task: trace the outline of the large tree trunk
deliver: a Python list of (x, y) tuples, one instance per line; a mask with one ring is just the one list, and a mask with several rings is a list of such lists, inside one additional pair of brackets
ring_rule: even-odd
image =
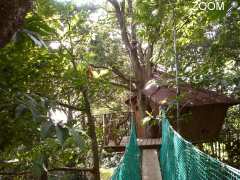
[(11, 39), (15, 32), (20, 28), (24, 21), (24, 18), (26, 14), (30, 9), (32, 5), (32, 1), (34, 0), (0, 0), (0, 48), (5, 46)]
[[(134, 17), (133, 12), (133, 5), (132, 0), (127, 0), (128, 6), (127, 12), (128, 16), (128, 20), (129, 18), (131, 19), (129, 24), (127, 24), (126, 19), (127, 19), (125, 13), (125, 0), (120, 3), (116, 0), (107, 0), (111, 3), (115, 10), (117, 19), (120, 27), (121, 32), (122, 40), (127, 50), (134, 74), (135, 85), (136, 87), (135, 95), (137, 95), (138, 99), (138, 109), (140, 112), (141, 119), (145, 117), (146, 115), (146, 110), (148, 110), (149, 104), (150, 103), (148, 99), (142, 94), (142, 90), (147, 81), (151, 79), (152, 75), (152, 64), (150, 60), (152, 56), (153, 52), (153, 44), (152, 42), (148, 42), (148, 48), (144, 50), (142, 48), (137, 38), (136, 31), (136, 25), (133, 18)], [(148, 132), (149, 127), (146, 127), (144, 137), (148, 137), (152, 133)], [(126, 27), (129, 27), (130, 25), (130, 30)], [(142, 125), (141, 121), (136, 123), (141, 123)], [(124, 79), (128, 79), (130, 78), (126, 78)]]
[(97, 135), (96, 137), (95, 122), (94, 117), (92, 115), (91, 108), (89, 100), (87, 91), (85, 90), (82, 91), (82, 92), (84, 100), (85, 106), (85, 110), (88, 120), (88, 129), (89, 135), (91, 139), (91, 147), (93, 154), (93, 167), (95, 174), (95, 180), (100, 180), (99, 161), (98, 148)]
[[(83, 97), (84, 104), (85, 109), (84, 112), (85, 112), (87, 116), (88, 126), (88, 133), (91, 139), (91, 147), (93, 155), (93, 167), (95, 174), (94, 173), (95, 178), (93, 179), (98, 180), (100, 180), (100, 169), (99, 162), (98, 145), (96, 131), (95, 124), (95, 120), (93, 116), (92, 117), (91, 106), (89, 100), (89, 96), (87, 87), (86, 86), (80, 88), (80, 92), (82, 93)], [(71, 60), (75, 73), (78, 74), (77, 65), (74, 58), (73, 57), (69, 60)]]

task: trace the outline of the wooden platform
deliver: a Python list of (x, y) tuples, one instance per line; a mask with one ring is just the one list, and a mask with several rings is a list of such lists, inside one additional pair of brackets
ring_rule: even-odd
[[(139, 147), (142, 149), (159, 149), (161, 144), (161, 139), (159, 138), (148, 138), (144, 139), (137, 139)], [(125, 146), (126, 146), (129, 140), (129, 137), (124, 137), (121, 142), (120, 145), (112, 145), (108, 144), (110, 145), (104, 147), (104, 149), (108, 150), (109, 151), (117, 152), (121, 152), (125, 150)]]
[(159, 162), (158, 154), (156, 149), (144, 149), (142, 153), (142, 180), (162, 180), (161, 172)]

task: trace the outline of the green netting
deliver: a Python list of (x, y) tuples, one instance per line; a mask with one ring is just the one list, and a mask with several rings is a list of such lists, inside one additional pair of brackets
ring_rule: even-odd
[(140, 161), (140, 150), (137, 143), (137, 139), (136, 134), (135, 125), (132, 121), (131, 126), (131, 132), (129, 141), (127, 146), (126, 147), (124, 155), (119, 165), (118, 166), (115, 170), (111, 179), (114, 180), (141, 180)]
[(240, 171), (225, 164), (213, 158), (197, 149), (196, 147), (182, 138), (171, 126), (167, 118), (163, 116), (162, 127), (162, 145), (160, 151), (160, 162), (162, 174), (164, 180), (240, 180)]

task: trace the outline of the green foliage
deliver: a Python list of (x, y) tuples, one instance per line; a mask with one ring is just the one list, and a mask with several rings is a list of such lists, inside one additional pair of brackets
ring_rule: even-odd
[[(106, 17), (94, 23), (89, 17), (94, 10), (83, 7), (77, 7), (71, 3), (59, 3), (53, 0), (37, 0), (34, 5), (33, 11), (26, 16), (24, 25), (13, 37), (14, 41), (0, 50), (0, 117), (1, 121), (0, 132), (0, 143), (1, 159), (19, 159), (15, 170), (25, 170), (31, 168), (39, 175), (43, 172), (47, 160), (48, 167), (61, 166), (74, 166), (79, 167), (91, 165), (90, 159), (92, 155), (89, 150), (90, 144), (88, 126), (82, 118), (86, 112), (86, 106), (81, 91), (85, 90), (94, 113), (103, 113), (107, 111), (118, 111), (126, 108), (124, 102), (129, 95), (126, 91), (129, 87), (129, 79), (133, 80), (134, 73), (130, 67), (127, 54), (123, 45), (116, 25), (116, 21), (112, 19), (112, 14), (108, 12)], [(194, 8), (194, 4), (187, 1), (176, 1), (175, 5), (172, 1), (155, 0), (136, 0), (133, 4), (133, 19), (129, 18), (126, 10), (126, 23), (133, 21), (136, 25), (139, 44), (143, 45), (148, 42), (154, 46), (153, 55), (150, 59), (154, 68), (160, 64), (166, 67), (168, 73), (174, 75), (173, 44), (173, 25), (175, 21), (177, 28), (177, 53), (180, 65), (180, 74), (181, 80), (188, 82), (197, 87), (202, 87), (239, 97), (240, 91), (239, 47), (240, 43), (239, 34), (239, 15), (235, 9), (228, 18), (225, 11), (202, 11)], [(68, 123), (55, 122), (49, 114), (49, 110), (64, 110), (68, 116)], [(239, 115), (235, 111), (231, 111), (228, 119), (236, 119), (232, 125), (239, 128), (237, 121)], [(175, 82), (159, 79), (160, 85), (171, 85)], [(103, 133), (103, 129), (96, 129), (97, 135), (100, 140)], [(230, 6), (230, 1), (224, 1), (226, 8)], [(153, 117), (147, 117), (145, 122), (150, 122)], [(174, 6), (176, 17), (172, 16)], [(53, 48), (51, 43), (56, 43), (57, 47)], [(209, 32), (215, 35), (208, 37)], [(142, 48), (145, 54), (147, 49)]]
[[(89, 77), (89, 66), (100, 56), (96, 55), (102, 50), (97, 50), (97, 46), (101, 44), (102, 40), (95, 44), (92, 42), (93, 36), (89, 30), (89, 25), (85, 22), (89, 13), (85, 10), (79, 10), (70, 3), (65, 7), (53, 1), (38, 0), (34, 12), (28, 14), (23, 28), (17, 32), (14, 38), (14, 42), (0, 50), (0, 74), (0, 88), (1, 94), (0, 116), (1, 120), (0, 135), (1, 159), (17, 159), (18, 161), (14, 166), (15, 171), (19, 171), (32, 169), (34, 173), (38, 176), (49, 168), (67, 166), (76, 167), (91, 166), (90, 158), (93, 155), (89, 152), (90, 146), (89, 136), (86, 132), (88, 129), (78, 121), (78, 114), (84, 114), (85, 108), (81, 92), (83, 88), (87, 89), (91, 103), (97, 100), (101, 101), (101, 97), (113, 90), (109, 85), (108, 80), (111, 76), (108, 70), (101, 69), (93, 71), (94, 77)], [(73, 116), (65, 124), (55, 122), (48, 112), (54, 109), (68, 111), (72, 111)], [(60, 106), (59, 102), (75, 107), (79, 112)], [(58, 42), (60, 45), (58, 49), (51, 49), (51, 42)], [(5, 167), (0, 167), (3, 170), (9, 171), (12, 167)]]

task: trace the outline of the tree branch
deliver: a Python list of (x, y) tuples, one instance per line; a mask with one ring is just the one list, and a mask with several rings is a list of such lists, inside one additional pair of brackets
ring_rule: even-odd
[(120, 71), (115, 67), (112, 67), (112, 71), (119, 77), (124, 81), (128, 83), (131, 81), (133, 82), (137, 82), (136, 81), (132, 79), (129, 77), (128, 77)]
[[(126, 26), (126, 22), (124, 9), (125, 9), (124, 7), (120, 8), (120, 4), (116, 1), (118, 0), (108, 0), (113, 6), (115, 9), (117, 19), (120, 26), (121, 33), (122, 39), (128, 51), (130, 59), (133, 65), (136, 78), (138, 78), (140, 82), (140, 80), (142, 76), (142, 68), (139, 61), (138, 56), (137, 50), (136, 31), (135, 26), (136, 25), (132, 24), (131, 29), (131, 34), (130, 32), (132, 42), (130, 43), (128, 32)], [(132, 5), (131, 1), (127, 2), (131, 4), (130, 6), (132, 6)], [(121, 4), (122, 5), (126, 3)]]
[(95, 65), (91, 64), (92, 67), (95, 68), (107, 69), (110, 70), (115, 74), (123, 81), (127, 83), (129, 83), (131, 81), (135, 83), (136, 83), (136, 81), (132, 79), (127, 75), (122, 72), (117, 68), (113, 66), (110, 65), (110, 67)]
[(80, 111), (84, 111), (82, 109), (77, 107), (73, 105), (68, 104), (58, 101), (56, 101), (56, 104), (69, 109), (71, 110)]
[(149, 62), (153, 55), (153, 44), (149, 44), (146, 50), (144, 56), (145, 54), (145, 61), (148, 62)]
[(133, 19), (133, 9), (132, 0), (128, 0), (128, 11), (129, 15), (131, 18), (131, 37), (132, 43), (136, 43), (137, 42), (136, 31), (136, 26)]
[(116, 0), (108, 0), (113, 6), (114, 7), (117, 19), (120, 26), (122, 39), (129, 52), (131, 51), (131, 45), (129, 39), (127, 30), (124, 16), (124, 11), (121, 11), (124, 10), (124, 9), (121, 10), (120, 5)]
[(142, 43), (138, 42), (138, 47), (137, 45), (139, 57), (141, 63), (144, 64), (144, 55), (142, 47)]
[[(130, 84), (128, 85), (121, 84), (114, 82), (110, 82), (111, 85), (112, 83), (112, 85), (120, 87), (126, 89), (126, 90), (130, 90)], [(136, 87), (135, 88), (132, 84), (131, 87), (131, 91), (134, 92), (137, 90)]]

